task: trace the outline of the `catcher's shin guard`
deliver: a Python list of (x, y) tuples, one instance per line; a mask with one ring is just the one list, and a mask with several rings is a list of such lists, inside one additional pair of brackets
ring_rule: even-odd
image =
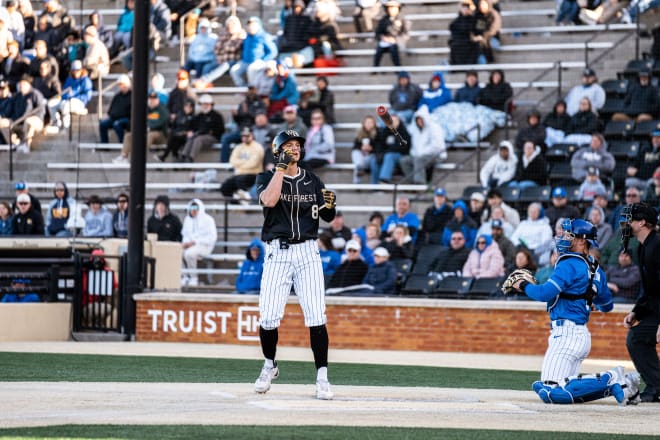
[(568, 378), (566, 383), (562, 386), (556, 385), (546, 385), (539, 381), (533, 383), (533, 389), (545, 403), (566, 404), (583, 403), (611, 396), (614, 396), (618, 402), (622, 394), (621, 385), (617, 383), (609, 384), (611, 377), (609, 372), (594, 375), (574, 376)]

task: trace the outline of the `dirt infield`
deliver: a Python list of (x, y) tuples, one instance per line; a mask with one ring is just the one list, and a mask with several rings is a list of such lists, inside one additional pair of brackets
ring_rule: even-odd
[[(660, 420), (657, 416), (658, 405), (618, 406), (613, 398), (582, 405), (544, 405), (532, 391), (440, 388), (333, 386), (336, 397), (333, 401), (319, 401), (314, 398), (314, 385), (273, 384), (271, 391), (264, 395), (254, 394), (253, 384), (193, 383), (0, 382), (0, 428), (73, 424), (215, 424), (242, 425), (310, 425), (429, 427), (591, 432), (656, 435), (660, 430)], [(0, 351), (98, 354), (257, 359), (261, 357), (259, 347), (198, 344), (143, 343), (0, 343)], [(346, 362), (480, 368), (538, 371), (543, 357), (464, 353), (397, 352), (360, 350), (330, 350), (330, 362)], [(277, 350), (279, 360), (312, 361), (310, 349), (282, 347)], [(594, 372), (620, 365), (631, 368), (630, 362), (592, 359), (583, 364), (583, 372)]]
[(655, 404), (620, 408), (612, 398), (584, 405), (546, 405), (541, 403), (533, 392), (464, 389), (334, 386), (336, 397), (333, 401), (319, 401), (314, 399), (314, 385), (280, 385), (275, 382), (270, 392), (264, 395), (254, 394), (252, 384), (234, 384), (130, 383), (0, 382), (3, 397), (0, 401), (0, 427), (18, 427), (66, 424), (187, 424), (384, 426), (576, 431), (597, 433), (646, 434), (653, 435), (660, 432), (660, 421)]

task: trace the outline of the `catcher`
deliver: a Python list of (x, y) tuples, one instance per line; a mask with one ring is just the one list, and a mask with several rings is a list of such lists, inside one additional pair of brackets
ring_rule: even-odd
[(565, 221), (562, 225), (562, 235), (555, 239), (559, 255), (553, 274), (546, 283), (538, 285), (530, 271), (516, 270), (504, 281), (502, 289), (505, 294), (523, 293), (532, 299), (546, 302), (551, 321), (551, 331), (541, 371), (541, 380), (533, 383), (532, 388), (545, 403), (581, 403), (613, 395), (620, 404), (635, 403), (638, 396), (639, 376), (636, 372), (624, 374), (621, 366), (593, 375), (579, 375), (579, 367), (589, 353), (591, 346), (591, 335), (586, 325), (593, 305), (602, 312), (610, 312), (613, 308), (612, 296), (607, 286), (605, 273), (589, 253), (590, 248), (598, 246), (596, 239), (597, 230), (590, 222), (579, 219)]

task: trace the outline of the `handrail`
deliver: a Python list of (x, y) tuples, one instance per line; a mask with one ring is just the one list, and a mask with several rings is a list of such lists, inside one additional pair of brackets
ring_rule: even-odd
[[(471, 127), (463, 134), (466, 135), (476, 130), (477, 132), (476, 151), (468, 155), (464, 160), (457, 164), (456, 169), (461, 169), (467, 162), (472, 162), (476, 155), (476, 162), (477, 182), (479, 182), (479, 172), (481, 168), (481, 125), (482, 124), (478, 123)], [(438, 183), (443, 181), (452, 174), (448, 172), (442, 176), (438, 179)]]
[(179, 37), (180, 67), (185, 66), (185, 21), (186, 17), (190, 15), (197, 9), (201, 9), (209, 4), (209, 0), (204, 0), (198, 5), (194, 8), (188, 11), (179, 18)]
[(102, 87), (102, 76), (99, 76), (97, 90), (99, 90), (98, 95), (97, 116), (100, 121), (102, 117), (103, 103), (103, 94), (108, 91), (112, 88), (117, 84), (118, 84), (119, 80), (115, 80), (103, 88)]
[(23, 122), (29, 117), (34, 115), (42, 110), (46, 108), (46, 102), (44, 102), (40, 105), (29, 112), (24, 114), (16, 120), (11, 122), (8, 127), (9, 131), (9, 135), (10, 139), (6, 139), (9, 145), (9, 180), (13, 182), (13, 150), (11, 140), (11, 133), (13, 128), (19, 124)]

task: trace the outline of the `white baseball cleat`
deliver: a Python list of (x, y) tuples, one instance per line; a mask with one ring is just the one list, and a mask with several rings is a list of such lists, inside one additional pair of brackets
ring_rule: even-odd
[(271, 381), (277, 379), (279, 375), (279, 370), (277, 366), (270, 368), (264, 366), (261, 371), (259, 376), (255, 382), (255, 392), (262, 394), (267, 392), (270, 388), (271, 384)]
[(329, 382), (326, 380), (317, 380), (316, 385), (316, 395), (317, 399), (322, 400), (332, 400), (334, 396), (333, 392), (331, 391)]
[(631, 372), (624, 375), (625, 387), (623, 387), (627, 405), (635, 405), (641, 402), (641, 398), (640, 400), (639, 386), (641, 379), (639, 373), (635, 372)]

